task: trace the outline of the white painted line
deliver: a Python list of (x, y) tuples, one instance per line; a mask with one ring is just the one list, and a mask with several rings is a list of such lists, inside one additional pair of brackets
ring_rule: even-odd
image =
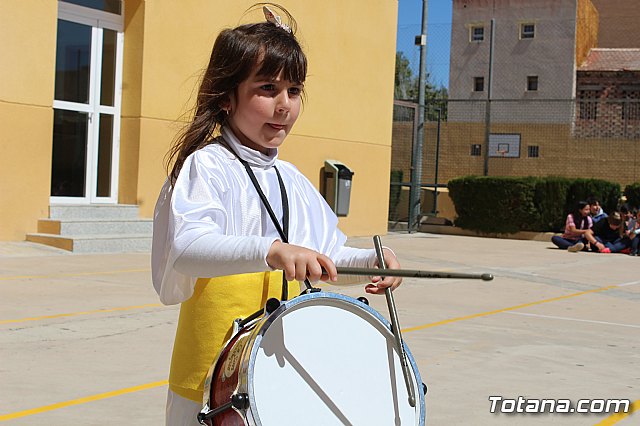
[(635, 285), (640, 284), (640, 281), (632, 281), (634, 282), (622, 283), (624, 284), (619, 284), (618, 287), (623, 287)]
[(564, 317), (556, 316), (552, 316), (536, 314), (519, 312), (503, 312), (506, 314), (518, 315), (535, 317), (542, 318), (563, 320), (592, 323), (598, 324), (618, 326), (625, 327), (636, 328), (640, 329), (640, 325), (626, 324), (609, 322), (601, 321), (580, 319)]

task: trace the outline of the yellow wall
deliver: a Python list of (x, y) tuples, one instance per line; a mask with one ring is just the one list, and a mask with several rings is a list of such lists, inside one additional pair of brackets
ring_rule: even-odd
[(593, 4), (590, 0), (578, 0), (577, 7), (576, 32), (576, 66), (579, 68), (586, 58), (591, 48), (598, 47), (598, 37), (599, 19), (598, 12)]
[[(489, 162), (489, 176), (562, 176), (580, 178), (596, 178), (620, 183), (622, 187), (639, 180), (640, 160), (635, 154), (637, 150), (637, 139), (629, 138), (580, 138), (573, 136), (571, 124), (517, 123), (492, 123), (491, 128), (492, 133), (501, 134), (517, 134), (521, 135), (520, 158), (504, 158), (490, 157)], [(483, 175), (484, 156), (470, 156), (471, 144), (480, 144), (484, 150), (485, 136), (485, 128), (483, 123), (461, 123), (449, 122), (441, 124), (441, 142), (439, 156), (439, 183), (443, 184), (457, 177), (469, 175)], [(423, 181), (429, 183), (433, 181), (435, 141), (436, 129), (434, 123), (428, 123), (425, 127), (425, 136), (423, 162)], [(403, 123), (396, 123), (394, 136), (398, 142), (395, 150), (411, 150), (410, 137), (411, 127)], [(405, 182), (409, 180), (410, 166), (410, 157), (394, 157), (393, 170), (403, 170)], [(539, 146), (539, 158), (528, 158), (528, 146)]]
[[(319, 187), (319, 169), (326, 159), (341, 160), (355, 171), (350, 214), (341, 220), (341, 229), (350, 236), (386, 232), (391, 130), (397, 0), (309, 2), (301, 0), (279, 1), (293, 14), (298, 24), (298, 37), (308, 55), (309, 71), (306, 84), (307, 100), (303, 113), (281, 151), (281, 158), (293, 162)], [(122, 136), (124, 146), (134, 145), (128, 139), (139, 133), (139, 163), (137, 175), (137, 200), (143, 216), (150, 217), (157, 194), (165, 176), (162, 159), (180, 127), (174, 120), (185, 119), (194, 101), (199, 78), (207, 63), (215, 36), (222, 28), (263, 19), (259, 10), (243, 17), (244, 12), (254, 1), (221, 2), (200, 0), (185, 2), (133, 2), (132, 8), (144, 16), (140, 23), (132, 23), (129, 32), (135, 26), (142, 29), (144, 40), (142, 55), (140, 112), (137, 126), (132, 124), (134, 111), (128, 110), (126, 132)]]
[(37, 219), (48, 216), (51, 164), (51, 143), (53, 124), (52, 106), (54, 89), (55, 37), (57, 25), (57, 2), (45, 0), (1, 0), (0, 5), (0, 84), (0, 145), (3, 151), (0, 160), (0, 240), (24, 240), (26, 232), (36, 232)]
[[(386, 232), (389, 171), (391, 141), (397, 0), (329, 0), (322, 2), (302, 0), (280, 0), (298, 21), (298, 36), (308, 55), (307, 100), (304, 111), (282, 150), (280, 157), (296, 164), (316, 186), (320, 185), (320, 171), (325, 159), (341, 160), (355, 171), (349, 217), (341, 218), (341, 227), (349, 236)], [(217, 34), (222, 28), (263, 19), (261, 11), (245, 12), (255, 1), (192, 0), (174, 1), (126, 0), (125, 5), (125, 36), (120, 154), (119, 203), (140, 204), (141, 217), (151, 217), (156, 197), (165, 177), (164, 156), (184, 122), (195, 100), (195, 92)], [(36, 232), (37, 220), (48, 216), (50, 186), (57, 9), (57, 0), (1, 0), (0, 5), (0, 59), (0, 123), (3, 154), (0, 158), (0, 240), (23, 240), (27, 232)]]

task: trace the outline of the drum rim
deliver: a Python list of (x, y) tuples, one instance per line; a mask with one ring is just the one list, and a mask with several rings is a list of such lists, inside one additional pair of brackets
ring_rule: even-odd
[[(255, 327), (252, 334), (254, 336), (250, 353), (247, 364), (247, 376), (246, 390), (249, 397), (250, 406), (246, 411), (247, 415), (245, 419), (250, 425), (263, 426), (257, 414), (257, 410), (253, 386), (254, 382), (254, 367), (257, 354), (263, 335), (271, 324), (289, 309), (299, 304), (307, 302), (314, 299), (336, 299), (356, 306), (366, 311), (378, 320), (391, 332), (391, 324), (377, 311), (366, 304), (352, 297), (341, 294), (321, 291), (298, 296), (288, 301), (282, 302), (279, 308), (274, 311), (271, 315), (262, 319)], [(424, 426), (426, 417), (425, 396), (422, 390), (422, 386), (423, 382), (417, 365), (407, 345), (403, 339), (403, 346), (408, 361), (412, 368), (416, 382), (417, 402), (420, 406), (419, 413), (420, 411), (418, 426)], [(251, 419), (249, 419), (249, 413), (251, 413)]]

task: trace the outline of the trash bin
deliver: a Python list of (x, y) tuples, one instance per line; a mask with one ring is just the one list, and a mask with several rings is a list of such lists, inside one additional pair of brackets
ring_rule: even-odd
[(352, 179), (354, 174), (349, 168), (339, 161), (333, 160), (325, 160), (324, 174), (325, 182), (324, 186), (325, 190), (323, 194), (327, 202), (337, 216), (347, 216), (349, 211)]

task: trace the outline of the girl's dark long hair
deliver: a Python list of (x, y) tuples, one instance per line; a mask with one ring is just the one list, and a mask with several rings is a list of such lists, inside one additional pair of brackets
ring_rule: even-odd
[(287, 24), (291, 27), (291, 32), (267, 22), (242, 25), (233, 29), (224, 29), (216, 39), (211, 53), (210, 60), (200, 86), (192, 120), (179, 135), (166, 157), (166, 166), (170, 183), (174, 185), (187, 156), (211, 143), (226, 119), (225, 107), (229, 105), (231, 93), (256, 70), (256, 75), (275, 79), (282, 71), (284, 79), (299, 84), (305, 83), (307, 69), (307, 59), (295, 36), (296, 24), (292, 16), (282, 7), (269, 2), (288, 18)]
[(576, 229), (589, 229), (589, 221), (588, 216), (582, 216), (581, 210), (590, 205), (585, 201), (579, 201), (576, 206), (576, 210), (571, 213)]

